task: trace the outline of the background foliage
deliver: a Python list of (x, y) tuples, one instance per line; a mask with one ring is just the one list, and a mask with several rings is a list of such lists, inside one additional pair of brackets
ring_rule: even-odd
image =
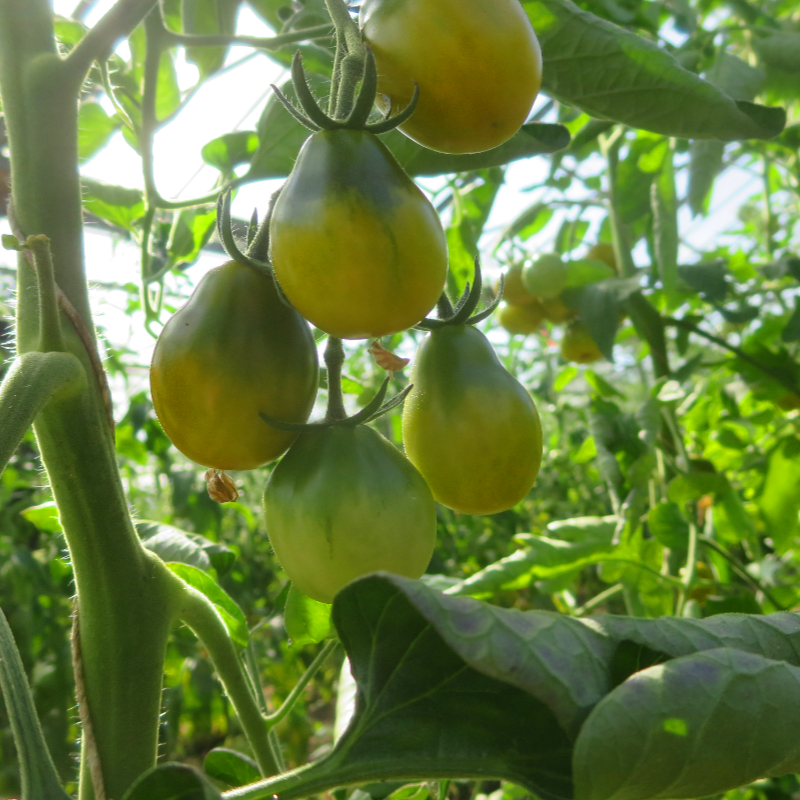
[[(548, 324), (529, 337), (509, 336), (491, 318), (482, 324), (508, 368), (532, 391), (543, 417), (546, 455), (535, 488), (515, 509), (490, 517), (469, 517), (439, 508), (437, 548), (425, 582), (450, 594), (486, 600), (498, 608), (558, 612), (567, 618), (600, 611), (651, 619), (671, 614), (700, 620), (726, 612), (764, 614), (798, 608), (800, 543), (800, 256), (800, 13), (794, 1), (643, 0), (525, 1), (545, 51), (545, 100), (537, 106), (536, 120), (499, 152), (481, 158), (432, 155), (394, 132), (384, 138), (406, 168), (417, 176), (443, 176), (427, 182), (447, 227), (454, 293), (471, 279), (472, 257), (480, 250), (488, 274), (554, 249), (577, 265), (596, 241), (611, 241), (610, 202), (633, 262), (621, 265), (623, 278), (583, 286), (577, 279), (571, 297), (609, 360), (584, 367), (564, 362), (557, 346), (564, 329)], [(211, 575), (238, 604), (252, 633), (249, 657), (265, 684), (270, 709), (284, 699), (321, 647), (330, 627), (287, 604), (286, 583), (264, 533), (259, 501), (267, 469), (234, 475), (243, 493), (239, 501), (221, 506), (209, 500), (198, 469), (177, 453), (161, 431), (141, 382), (138, 354), (108, 340), (107, 365), (119, 387), (131, 387), (126, 404), (116, 408), (118, 459), (143, 538)], [(78, 733), (69, 649), (71, 570), (31, 436), (0, 480), (0, 598), (23, 656), (54, 762), (65, 781), (74, 781)], [(138, 190), (85, 180), (86, 214), (143, 247), (143, 286), (125, 285), (128, 312), (155, 333), (198, 278), (189, 268), (212, 242), (213, 206), (161, 210), (145, 225), (143, 196)], [(248, 748), (203, 651), (187, 628), (174, 632), (168, 653), (160, 758), (199, 765), (212, 747)], [(105, 74), (93, 71), (81, 105), (81, 157), (88, 162), (119, 130), (134, 149), (147, 150), (155, 130), (142, 129), (144, 29), (132, 36), (129, 59), (114, 55)], [(220, 184), (286, 176), (305, 135), (276, 101), (269, 100), (255, 131), (236, 131), (207, 143), (201, 155), (220, 172)], [(340, 651), (310, 685), (278, 731), (286, 763), (296, 767), (331, 750), (336, 716), (335, 695), (342, 659)], [(224, 15), (208, 17), (206, 4), (165, 2), (166, 21), (177, 32), (233, 31), (239, 3), (219, 3)], [(367, 401), (384, 376), (361, 344), (349, 347), (345, 391), (353, 408)], [(518, 785), (488, 781), (401, 790), (416, 800), (447, 790), (452, 797), (516, 798), (525, 792)], [(179, 113), (194, 91), (180, 92), (169, 50), (159, 68), (156, 95), (159, 127)], [(0, 796), (13, 797), (20, 791), (10, 731), (0, 710)], [(764, 778), (731, 797), (789, 798), (799, 790), (795, 777)], [(3, 357), (11, 356), (13, 274), (0, 272)], [(329, 41), (301, 46), (321, 93), (331, 66)], [(188, 49), (202, 83), (224, 68), (226, 49)], [(250, 6), (277, 31), (286, 23), (284, 0), (251, 0)], [(522, 187), (514, 216), (492, 214), (493, 204), (508, 180)], [(307, 0), (291, 20), (300, 27), (326, 21), (320, 1)], [(68, 51), (84, 31), (80, 18), (57, 22), (61, 47)], [(421, 334), (412, 332), (383, 343), (409, 356)], [(399, 417), (393, 414), (375, 424), (399, 446)], [(639, 644), (657, 655), (694, 657), (649, 640)], [(368, 786), (353, 793), (379, 799), (398, 787)], [(625, 798), (624, 788), (600, 787), (596, 796)], [(704, 217), (710, 234), (701, 246), (693, 233)], [(610, 71), (622, 76), (623, 90), (603, 83)], [(779, 113), (763, 106), (786, 107), (789, 125), (783, 129)], [(681, 658), (675, 658), (670, 680), (681, 681)], [(292, 48), (270, 54), (286, 65)]]

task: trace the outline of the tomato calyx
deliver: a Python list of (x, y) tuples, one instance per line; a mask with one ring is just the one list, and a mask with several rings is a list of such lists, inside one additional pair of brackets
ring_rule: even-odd
[(474, 280), (471, 286), (468, 281), (462, 294), (454, 308), (446, 292), (442, 293), (437, 305), (438, 319), (425, 318), (414, 327), (421, 330), (432, 331), (450, 325), (474, 325), (490, 316), (498, 306), (502, 298), (504, 286), (504, 276), (501, 276), (497, 295), (483, 311), (474, 314), (481, 299), (482, 287), (482, 279), (480, 263), (480, 258), (475, 256)]
[(336, 426), (353, 427), (367, 423), (385, 414), (401, 404), (413, 387), (411, 383), (389, 400), (385, 400), (391, 378), (391, 374), (387, 376), (373, 398), (356, 414), (347, 417), (344, 407), (341, 380), (342, 365), (344, 360), (344, 352), (341, 339), (329, 336), (325, 354), (325, 362), (327, 370), (328, 390), (328, 405), (325, 417), (320, 421), (309, 423), (295, 423), (282, 421), (262, 413), (258, 414), (264, 422), (280, 430), (299, 433), (306, 433)]
[[(271, 265), (268, 261), (256, 258), (253, 248), (253, 243), (259, 240), (259, 233), (263, 230), (269, 231), (269, 212), (266, 220), (259, 229), (256, 209), (254, 211), (247, 231), (244, 251), (233, 230), (231, 218), (231, 190), (229, 189), (220, 195), (217, 202), (217, 231), (224, 250), (229, 257), (233, 260), (251, 267), (274, 278)], [(273, 196), (270, 206), (270, 212), (277, 197)]]
[(416, 108), (420, 92), (416, 84), (412, 98), (403, 110), (392, 116), (390, 107), (380, 121), (372, 123), (368, 122), (377, 95), (377, 72), (374, 57), (369, 47), (365, 47), (364, 66), (361, 87), (352, 109), (346, 117), (340, 119), (329, 115), (321, 109), (308, 84), (303, 66), (301, 52), (297, 51), (293, 59), (291, 72), (293, 85), (301, 108), (297, 108), (275, 84), (271, 87), (288, 112), (299, 122), (314, 132), (322, 130), (331, 131), (341, 129), (362, 130), (375, 134), (381, 134), (390, 131), (407, 121)]

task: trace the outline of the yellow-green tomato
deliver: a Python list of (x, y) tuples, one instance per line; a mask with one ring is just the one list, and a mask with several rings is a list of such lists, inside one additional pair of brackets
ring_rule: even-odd
[(521, 335), (528, 335), (541, 329), (544, 318), (544, 311), (540, 303), (536, 299), (533, 303), (526, 305), (502, 305), (497, 314), (497, 322), (509, 333)]
[(531, 294), (544, 299), (551, 299), (557, 297), (565, 288), (568, 275), (568, 267), (557, 253), (549, 253), (541, 256), (534, 262), (524, 267), (522, 274), (522, 283)]
[(414, 387), (405, 402), (403, 417), (403, 437), (407, 455), (429, 484), (436, 500), (454, 510), (472, 514), (492, 514), (508, 509), (524, 498), (532, 486), (538, 473), (542, 455), (542, 430), (536, 406), (524, 387), (504, 369), (485, 336), (473, 327), (465, 325), (448, 325), (431, 333), (419, 347), (411, 378)]
[(331, 603), (337, 592), (350, 581), (367, 573), (382, 570), (418, 579), (428, 566), (435, 543), (436, 519), (435, 503), (425, 480), (400, 451), (374, 430), (365, 426), (336, 426), (301, 435), (272, 473), (266, 486), (264, 500), (267, 531), (279, 562), (297, 588), (319, 602)]
[(485, 151), (503, 144), (517, 132), (527, 117), (541, 85), (542, 61), (540, 46), (527, 16), (518, 0), (363, 0), (360, 12), (360, 25), (374, 55), (378, 72), (378, 91), (390, 98), (393, 109), (402, 109), (412, 99), (415, 83), (420, 87), (417, 109), (399, 128), (408, 136), (428, 148), (448, 153), (471, 153)]
[(583, 364), (592, 363), (601, 359), (603, 355), (590, 333), (586, 325), (580, 320), (574, 320), (568, 327), (561, 341), (561, 353), (565, 360)]
[(305, 422), (311, 411), (317, 390), (318, 366), (315, 343), (307, 322), (279, 299), (274, 280), (250, 267), (231, 261), (206, 273), (185, 306), (171, 317), (158, 338), (150, 371), (152, 396), (156, 413), (168, 437), (181, 452), (197, 463), (220, 470), (251, 469), (278, 458), (297, 436), (271, 427), (258, 416), (260, 412), (286, 421)]
[(418, 323), (433, 308), (443, 289), (447, 268), (446, 239), (435, 209), (376, 136), (361, 130), (320, 131), (308, 138), (274, 208), (270, 229), (270, 252), (276, 278), (288, 299), (306, 319), (327, 333), (345, 339), (376, 338), (406, 329)]

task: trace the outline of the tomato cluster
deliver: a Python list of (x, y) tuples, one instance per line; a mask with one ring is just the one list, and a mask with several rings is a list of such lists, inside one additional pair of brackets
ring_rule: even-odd
[[(280, 96), (294, 116), (313, 129), (273, 207), (244, 255), (223, 223), (221, 234), (232, 260), (206, 275), (185, 307), (167, 323), (158, 341), (150, 373), (155, 408), (167, 434), (184, 454), (213, 470), (250, 469), (284, 456), (269, 476), (264, 497), (268, 533), (278, 559), (296, 586), (313, 598), (328, 603), (345, 583), (367, 572), (382, 569), (417, 578), (426, 570), (433, 552), (436, 526), (435, 500), (463, 513), (490, 514), (509, 508), (529, 493), (542, 457), (542, 431), (536, 407), (526, 390), (503, 368), (486, 337), (473, 326), (493, 310), (475, 313), (480, 295), (480, 270), (455, 310), (443, 292), (447, 273), (447, 242), (435, 209), (376, 135), (395, 126), (427, 147), (452, 153), (475, 152), (500, 145), (516, 133), (529, 112), (541, 81), (541, 54), (530, 24), (517, 1), (438, 0), (420, 3), (391, 0), (365, 0), (359, 17), (366, 48), (360, 94), (340, 114), (323, 114), (309, 89), (298, 57), (292, 72), (302, 111)], [(376, 339), (415, 326), (429, 330), (416, 355), (411, 386), (399, 397), (383, 403), (386, 388), (358, 415), (346, 417), (341, 397), (342, 339)], [(328, 413), (322, 421), (306, 424), (316, 395), (318, 372), (316, 346), (307, 321), (327, 335)], [(402, 422), (406, 456), (365, 423), (401, 402), (409, 391)], [(377, 123), (368, 121), (377, 91), (407, 109)], [(439, 319), (425, 318), (438, 300)], [(419, 31), (426, 31), (426, 51), (420, 50)]]
[[(568, 279), (568, 266), (557, 253), (546, 253), (530, 263), (512, 266), (505, 274), (503, 296), (505, 303), (498, 311), (498, 321), (510, 334), (527, 335), (539, 331), (544, 321), (557, 325), (567, 323), (567, 327), (561, 339), (561, 353), (565, 360), (585, 364), (600, 360), (602, 354), (587, 327), (578, 317), (578, 311), (565, 302), (563, 295)], [(586, 259), (604, 263), (615, 275), (618, 271), (613, 246), (602, 242), (591, 246)]]

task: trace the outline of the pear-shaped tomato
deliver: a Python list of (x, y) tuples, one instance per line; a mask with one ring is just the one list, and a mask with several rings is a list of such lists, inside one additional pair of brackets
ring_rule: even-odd
[(403, 436), (407, 455), (429, 484), (436, 500), (457, 511), (473, 514), (492, 514), (508, 509), (526, 496), (538, 475), (542, 454), (542, 430), (536, 406), (523, 386), (505, 370), (485, 336), (475, 328), (465, 325), (448, 325), (432, 332), (423, 342), (418, 351), (411, 378), (414, 387), (405, 402), (403, 417)]
[(602, 353), (590, 333), (586, 325), (580, 320), (574, 320), (568, 327), (562, 338), (560, 347), (561, 353), (565, 360), (585, 364), (592, 363), (603, 358)]
[(264, 495), (267, 532), (280, 564), (300, 591), (321, 602), (330, 603), (335, 595), (346, 583), (368, 572), (383, 570), (414, 578), (421, 577), (428, 565), (434, 548), (436, 524), (435, 504), (430, 489), (420, 474), (398, 450), (376, 431), (365, 426), (335, 426), (300, 436), (271, 474)]
[(231, 261), (206, 273), (187, 303), (167, 323), (157, 341), (150, 374), (153, 405), (167, 435), (181, 452), (201, 465), (223, 470), (251, 469), (278, 458), (297, 436), (271, 427), (259, 417), (259, 412), (288, 421), (305, 422), (312, 408), (317, 390), (318, 366), (314, 340), (309, 327), (298, 313), (281, 302), (274, 281), (251, 267)]
[(412, 98), (415, 82), (419, 87), (419, 101), (414, 113), (399, 128), (408, 136), (428, 148), (449, 153), (481, 152), (501, 145), (517, 132), (528, 115), (541, 84), (542, 60), (540, 47), (529, 20), (518, 0), (364, 0), (361, 5), (360, 22), (364, 36), (374, 55), (378, 73), (378, 91), (391, 99), (392, 108), (403, 109)]
[(320, 131), (308, 138), (275, 206), (271, 223), (270, 251), (276, 277), (285, 294), (301, 314), (326, 333), (345, 339), (376, 338), (407, 329), (420, 321), (438, 300), (445, 282), (447, 266), (446, 240), (436, 211), (420, 189), (411, 181), (385, 146), (371, 133), (353, 130)]

